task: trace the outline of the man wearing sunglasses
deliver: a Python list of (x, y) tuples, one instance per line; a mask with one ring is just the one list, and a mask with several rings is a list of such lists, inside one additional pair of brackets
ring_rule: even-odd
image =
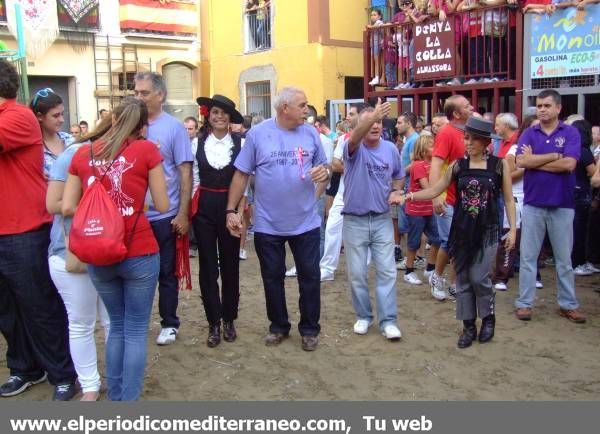
[(69, 352), (67, 324), (67, 317), (64, 305), (50, 277), (47, 256), (49, 241), (51, 216), (47, 213), (45, 204), (46, 182), (43, 174), (42, 137), (38, 121), (31, 110), (16, 103), (16, 97), (19, 86), (19, 77), (14, 67), (4, 60), (0, 60), (0, 185), (2, 185), (3, 211), (0, 215), (0, 329), (7, 343), (6, 361), (10, 374), (8, 381), (0, 387), (0, 396), (7, 397), (18, 395), (31, 386), (43, 382), (48, 378), (56, 387), (53, 400), (70, 400), (75, 394), (75, 372)]

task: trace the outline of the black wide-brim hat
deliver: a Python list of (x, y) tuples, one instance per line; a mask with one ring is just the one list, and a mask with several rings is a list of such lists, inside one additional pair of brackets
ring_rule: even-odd
[(213, 107), (215, 106), (222, 109), (230, 115), (230, 122), (236, 124), (241, 124), (243, 121), (243, 117), (240, 112), (236, 111), (235, 104), (232, 100), (222, 95), (216, 94), (212, 98), (204, 97), (200, 97), (196, 99), (198, 105), (207, 107), (209, 111)]
[(481, 118), (470, 116), (465, 125), (456, 125), (456, 127), (462, 130), (471, 134), (486, 138), (493, 139), (497, 139), (501, 140), (501, 137), (493, 133), (494, 129), (494, 124), (491, 122)]

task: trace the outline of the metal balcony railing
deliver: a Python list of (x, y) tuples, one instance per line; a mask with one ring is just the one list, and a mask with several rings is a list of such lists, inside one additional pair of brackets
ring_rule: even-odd
[(256, 10), (244, 13), (245, 17), (245, 27), (246, 31), (245, 40), (245, 52), (252, 52), (271, 49), (271, 20), (270, 7), (266, 6)]
[(412, 88), (472, 85), (518, 80), (522, 65), (522, 16), (520, 10), (501, 5), (448, 14), (447, 21), (441, 22), (435, 18), (429, 18), (421, 23), (389, 23), (379, 27), (366, 29), (364, 33), (364, 61), (365, 93), (372, 92), (376, 87), (399, 90)]

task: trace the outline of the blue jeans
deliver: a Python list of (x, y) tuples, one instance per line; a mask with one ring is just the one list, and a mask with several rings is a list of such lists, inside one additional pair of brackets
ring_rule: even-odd
[(317, 336), (320, 331), (320, 288), (319, 247), (320, 227), (304, 233), (292, 236), (279, 236), (255, 232), (254, 239), (256, 252), (259, 260), (264, 287), (267, 313), (270, 323), (270, 332), (288, 334), (291, 327), (288, 316), (285, 294), (285, 243), (288, 242), (293, 255), (297, 273), (300, 296), (299, 300), (300, 314), (299, 331), (302, 336)]
[(160, 261), (158, 254), (128, 258), (120, 263), (108, 266), (87, 266), (90, 276), (109, 314), (110, 326), (109, 336), (106, 345), (106, 373), (109, 399), (113, 401), (129, 401), (138, 400), (142, 392), (146, 357), (147, 338), (153, 300), (159, 273)]
[(448, 252), (448, 240), (454, 212), (454, 207), (447, 204), (443, 215), (435, 215), (436, 220), (438, 229), (438, 233), (440, 242), (440, 246), (444, 251)]
[(41, 229), (18, 234), (0, 236), (0, 330), (7, 342), (6, 363), (11, 375), (21, 376), (25, 379), (38, 379), (46, 370), (50, 382), (55, 385), (75, 381), (76, 375), (69, 350), (67, 314), (62, 300), (50, 277), (47, 256), (50, 228), (45, 224)]
[(515, 303), (518, 308), (533, 308), (536, 292), (535, 286), (538, 256), (547, 231), (551, 243), (555, 261), (557, 292), (557, 302), (561, 308), (569, 310), (578, 308), (579, 304), (576, 298), (574, 274), (571, 263), (571, 251), (573, 243), (573, 234), (572, 227), (575, 210), (566, 208), (546, 208), (524, 205), (522, 213), (520, 250), (519, 297)]
[(159, 297), (159, 312), (161, 319), (161, 327), (165, 328), (168, 327), (179, 328), (180, 321), (177, 315), (178, 301), (178, 283), (175, 274), (176, 250), (176, 234), (172, 231), (171, 220), (175, 217), (173, 216), (167, 218), (151, 222), (152, 229), (160, 249)]
[(343, 231), (343, 237), (349, 282), (351, 287), (352, 301), (357, 318), (372, 321), (373, 316), (369, 294), (367, 256), (370, 248), (376, 271), (376, 287), (375, 292), (377, 304), (377, 316), (381, 330), (387, 325), (396, 325), (397, 313), (396, 288), (395, 284), (397, 274), (394, 257), (394, 237), (392, 220), (389, 213), (360, 216), (344, 214)]

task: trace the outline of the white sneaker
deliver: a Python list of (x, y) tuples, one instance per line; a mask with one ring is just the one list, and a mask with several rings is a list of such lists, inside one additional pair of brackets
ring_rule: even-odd
[(288, 277), (295, 277), (297, 275), (297, 271), (295, 266), (294, 266), (290, 268), (290, 269), (285, 272), (285, 276)]
[(460, 80), (456, 77), (446, 83), (446, 85), (453, 86), (458, 86), (462, 84)]
[(428, 271), (426, 270), (424, 271), (423, 272), (424, 276), (426, 277), (428, 281), (429, 281), (431, 277), (435, 271), (436, 270), (432, 270)]
[(393, 324), (390, 324), (385, 326), (382, 332), (382, 333), (385, 337), (387, 339), (391, 341), (396, 341), (400, 339), (402, 335), (400, 330), (397, 326)]
[(447, 297), (446, 291), (444, 289), (444, 279), (440, 277), (433, 273), (430, 279), (431, 294), (436, 300), (441, 301), (445, 300)]
[(393, 88), (394, 90), (398, 90), (404, 88), (404, 84), (406, 83), (400, 83)]
[(248, 257), (247, 252), (245, 249), (240, 249), (239, 254), (239, 259), (242, 260), (247, 260)]
[(178, 333), (178, 329), (171, 327), (161, 328), (161, 331), (156, 340), (157, 345), (168, 345), (174, 343), (176, 339)]
[(497, 290), (501, 291), (505, 291), (508, 289), (506, 283), (502, 282), (499, 282), (494, 285), (494, 289)]
[(466, 85), (478, 83), (478, 80), (474, 78), (472, 78), (468, 80), (464, 83)]
[(354, 333), (361, 335), (367, 334), (368, 330), (368, 329), (372, 323), (373, 322), (368, 320), (362, 319), (360, 319), (355, 322), (353, 329)]
[(401, 261), (396, 264), (396, 268), (400, 270), (406, 270), (406, 257), (403, 257)]
[(334, 279), (334, 274), (322, 269), (320, 271), (320, 278), (321, 282), (328, 281), (333, 281)]
[(578, 265), (574, 270), (574, 274), (578, 276), (588, 276), (593, 274), (594, 273), (590, 270), (584, 265)]
[(405, 282), (406, 282), (412, 285), (420, 285), (423, 283), (418, 277), (417, 275), (414, 271), (408, 274), (404, 274), (403, 278)]
[(376, 75), (368, 84), (372, 86), (377, 85), (379, 84), (380, 80), (378, 75)]
[(447, 297), (446, 291), (436, 286), (431, 286), (431, 294), (436, 300), (440, 301), (444, 301)]
[(542, 289), (544, 286), (542, 282), (540, 281), (536, 281), (535, 286), (536, 289)]
[(421, 269), (426, 267), (427, 261), (424, 257), (417, 257), (416, 259), (415, 257), (414, 266), (415, 268), (419, 268)]
[(592, 263), (588, 262), (585, 264), (584, 265), (586, 268), (587, 269), (593, 273), (600, 273), (600, 269), (594, 266)]

